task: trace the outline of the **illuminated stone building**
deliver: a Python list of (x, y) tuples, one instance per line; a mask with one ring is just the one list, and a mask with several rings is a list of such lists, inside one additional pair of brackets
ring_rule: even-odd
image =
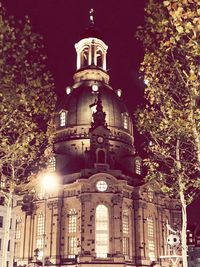
[[(36, 266), (42, 262), (49, 266), (72, 266), (83, 267), (102, 266), (106, 267), (115, 266), (152, 266), (156, 263), (161, 264), (160, 255), (166, 254), (166, 224), (167, 220), (173, 225), (179, 224), (180, 210), (174, 202), (159, 192), (159, 186), (154, 184), (144, 184), (141, 160), (137, 153), (134, 145), (133, 128), (133, 122), (126, 106), (121, 98), (121, 90), (115, 90), (110, 86), (106, 63), (107, 47), (94, 25), (91, 13), (89, 26), (85, 31), (81, 39), (75, 46), (77, 54), (77, 69), (74, 75), (74, 84), (66, 89), (66, 95), (59, 103), (55, 120), (57, 131), (53, 154), (51, 160), (51, 166), (60, 175), (62, 182), (60, 186), (44, 200), (42, 194), (34, 199), (32, 210), (29, 210), (30, 200), (25, 198), (26, 212), (22, 212), (20, 204), (17, 208), (17, 233), (15, 245), (15, 266)], [(161, 266), (169, 266), (167, 260)]]
[(13, 197), (13, 198), (10, 204), (9, 203), (7, 194), (8, 192), (7, 190), (5, 181), (2, 179), (0, 183), (0, 266), (2, 266), (2, 262), (4, 261), (6, 267), (13, 267), (14, 250), (15, 236), (15, 223), (16, 219), (15, 214), (15, 210), (12, 208), (16, 206), (16, 197)]

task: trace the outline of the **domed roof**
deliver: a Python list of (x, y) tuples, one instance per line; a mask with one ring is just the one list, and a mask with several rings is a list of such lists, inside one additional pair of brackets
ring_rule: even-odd
[[(73, 89), (72, 93), (61, 103), (60, 102), (59, 111), (63, 109), (67, 111), (67, 117), (66, 126), (87, 125), (91, 125), (92, 119), (92, 113), (95, 109), (91, 108), (95, 106), (95, 102), (97, 99), (97, 93), (92, 90), (92, 86), (89, 83), (85, 82), (77, 87), (78, 88)], [(125, 105), (112, 89), (107, 85), (102, 83), (98, 83), (98, 87), (101, 94), (103, 109), (106, 114), (106, 122), (108, 127), (112, 127), (123, 128), (123, 124), (122, 115), (124, 113), (128, 114), (128, 111)], [(132, 126), (132, 121), (130, 125)]]
[(86, 30), (82, 33), (81, 38), (81, 39), (93, 37), (94, 38), (102, 39), (102, 36), (97, 28), (92, 24), (93, 25), (91, 25), (85, 29)]

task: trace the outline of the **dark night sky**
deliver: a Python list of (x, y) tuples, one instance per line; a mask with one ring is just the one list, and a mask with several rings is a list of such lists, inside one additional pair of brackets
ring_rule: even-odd
[[(75, 70), (76, 62), (76, 56), (74, 44), (80, 40), (80, 36), (88, 24), (89, 17), (88, 13), (91, 7), (95, 9), (95, 24), (102, 34), (104, 42), (108, 45), (107, 66), (111, 79), (110, 83), (113, 89), (122, 88), (124, 98), (129, 107), (131, 114), (138, 104), (142, 103), (143, 87), (139, 78), (138, 69), (143, 57), (143, 53), (142, 44), (134, 37), (137, 26), (142, 25), (144, 18), (144, 11), (145, 0), (2, 0), (3, 3), (7, 10), (8, 14), (21, 18), (25, 15), (29, 15), (34, 31), (42, 35), (44, 39), (45, 51), (48, 57), (48, 67), (52, 73), (55, 81), (57, 94), (61, 96), (64, 94), (66, 85), (72, 85), (72, 77)], [(199, 201), (197, 201), (189, 213), (189, 221), (200, 221), (200, 212)]]
[(76, 62), (76, 56), (74, 44), (80, 40), (80, 35), (88, 25), (89, 17), (89, 11), (91, 7), (95, 9), (95, 25), (103, 35), (103, 39), (108, 46), (107, 65), (111, 79), (110, 83), (113, 89), (122, 88), (124, 97), (128, 104), (131, 112), (133, 112), (134, 107), (142, 101), (142, 88), (138, 79), (138, 68), (143, 56), (142, 44), (134, 37), (137, 26), (143, 24), (143, 12), (145, 0), (83, 0), (3, 0), (4, 6), (6, 7), (9, 14), (14, 15), (20, 18), (25, 15), (29, 16), (35, 32), (40, 33), (44, 38), (44, 43), (48, 60), (48, 66), (54, 77), (58, 94), (62, 95), (66, 86), (72, 84), (72, 77), (75, 70)]

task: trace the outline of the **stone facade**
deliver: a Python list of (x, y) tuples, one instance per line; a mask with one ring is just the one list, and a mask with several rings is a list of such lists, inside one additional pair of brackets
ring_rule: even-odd
[(166, 244), (167, 231), (166, 226), (167, 221), (176, 228), (180, 223), (180, 208), (176, 200), (172, 200), (160, 192), (159, 187), (156, 183), (144, 183), (141, 159), (138, 155), (134, 146), (133, 125), (131, 117), (123, 101), (109, 85), (109, 77), (106, 67), (106, 55), (107, 47), (100, 38), (91, 19), (89, 28), (84, 32), (82, 40), (76, 45), (77, 53), (77, 70), (74, 76), (74, 85), (68, 88), (66, 98), (59, 101), (55, 122), (57, 130), (51, 161), (52, 166), (61, 178), (61, 184), (54, 192), (45, 197), (41, 194), (35, 195), (32, 201), (30, 210), (23, 212), (20, 205), (16, 208), (17, 218), (21, 217), (20, 234), (16, 239), (15, 266), (32, 266), (43, 265), (64, 267), (68, 266), (85, 267), (99, 266), (103, 267), (148, 266), (170, 266), (168, 259), (161, 260), (160, 256), (167, 254), (169, 249)]

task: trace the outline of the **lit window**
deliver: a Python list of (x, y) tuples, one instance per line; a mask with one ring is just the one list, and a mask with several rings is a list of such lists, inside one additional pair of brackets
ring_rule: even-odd
[(135, 172), (136, 174), (141, 175), (141, 163), (140, 159), (135, 159)]
[(123, 212), (122, 218), (123, 234), (123, 254), (125, 255), (125, 259), (128, 259), (130, 256), (130, 237), (129, 239), (130, 233), (129, 216), (128, 211), (126, 210), (124, 211)]
[(60, 126), (65, 126), (66, 124), (66, 112), (64, 111), (63, 110), (60, 114)]
[(108, 186), (106, 182), (101, 180), (102, 181), (98, 181), (96, 184), (96, 187), (98, 191), (102, 192), (106, 191)]
[(56, 158), (53, 156), (51, 156), (49, 160), (49, 168), (51, 171), (55, 171), (56, 169)]
[(69, 213), (68, 229), (68, 232), (71, 233), (76, 233), (77, 223), (77, 214), (75, 209), (71, 209)]
[(154, 235), (154, 223), (152, 218), (150, 217), (151, 218), (147, 218), (147, 227), (148, 243), (148, 254), (151, 261), (155, 260), (155, 250)]
[(150, 187), (147, 192), (147, 196), (149, 201), (152, 202), (154, 197), (154, 194), (152, 189)]
[(37, 232), (36, 247), (37, 248), (41, 250), (43, 249), (44, 245), (44, 225), (45, 221), (44, 219), (44, 215), (40, 213), (37, 218)]
[(129, 127), (129, 118), (127, 113), (123, 113), (122, 115), (123, 121), (123, 125), (124, 129), (128, 129)]
[(76, 236), (72, 236), (68, 237), (68, 258), (75, 258), (75, 255), (77, 255), (77, 240)]
[(22, 218), (20, 217), (18, 218), (17, 218), (16, 222), (16, 226), (15, 237), (16, 239), (20, 239), (21, 238), (21, 234), (22, 222)]
[(108, 212), (108, 208), (104, 205), (99, 205), (96, 207), (95, 222), (95, 242), (96, 256), (99, 257), (106, 258), (109, 251), (109, 225)]
[(77, 238), (76, 234), (77, 230), (77, 213), (75, 209), (70, 209), (68, 216), (68, 231), (69, 235), (68, 238), (68, 258), (75, 258), (75, 255), (77, 255)]

